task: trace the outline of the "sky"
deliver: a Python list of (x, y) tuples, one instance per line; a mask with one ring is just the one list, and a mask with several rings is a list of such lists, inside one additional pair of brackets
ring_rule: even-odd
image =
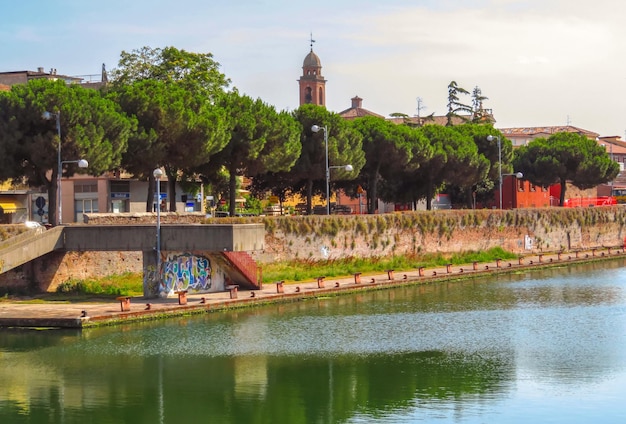
[[(350, 107), (352, 96), (362, 97), (364, 108), (385, 116), (394, 113), (417, 115), (418, 97), (423, 107), (419, 115), (446, 114), (447, 86), (452, 81), (470, 92), (477, 86), (487, 98), (483, 106), (492, 109), (498, 128), (572, 125), (607, 136), (626, 136), (626, 24), (626, 3), (613, 0), (382, 0), (124, 0), (109, 0), (102, 2), (32, 0), (28, 2), (7, 2), (0, 7), (0, 71), (56, 69), (59, 74), (75, 76), (99, 75), (104, 63), (109, 71), (117, 66), (122, 51), (131, 51), (146, 46), (154, 48), (170, 46), (198, 53), (211, 53), (225, 75), (239, 91), (285, 111), (299, 107), (298, 80), (302, 73), (302, 63), (310, 48), (312, 34), (314, 52), (319, 56), (326, 85), (326, 107), (337, 113)], [(471, 105), (469, 95), (460, 100)]]

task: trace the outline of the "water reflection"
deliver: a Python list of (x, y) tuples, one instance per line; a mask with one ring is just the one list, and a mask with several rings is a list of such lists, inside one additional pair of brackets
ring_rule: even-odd
[[(607, 267), (589, 266), (476, 280), (403, 288), (154, 323), (79, 332), (0, 332), (0, 422), (58, 423), (84, 421), (93, 422), (239, 422), (270, 423), (349, 422), (414, 422), (418, 420), (453, 422), (509, 421), (516, 414), (539, 421), (576, 422), (598, 407), (613, 417), (626, 415), (617, 394), (626, 389), (625, 268), (606, 263)], [(594, 402), (581, 405), (572, 399), (581, 396)]]

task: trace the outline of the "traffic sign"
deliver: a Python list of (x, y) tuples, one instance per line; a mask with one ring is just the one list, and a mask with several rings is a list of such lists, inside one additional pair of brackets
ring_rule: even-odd
[(35, 203), (38, 208), (41, 209), (45, 206), (46, 202), (46, 200), (44, 197), (40, 196), (36, 198)]

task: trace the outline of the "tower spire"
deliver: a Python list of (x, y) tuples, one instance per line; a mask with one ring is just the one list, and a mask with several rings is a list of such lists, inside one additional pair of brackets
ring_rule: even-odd
[(310, 51), (304, 59), (302, 68), (303, 72), (299, 80), (300, 92), (300, 105), (305, 104), (313, 104), (323, 106), (325, 106), (325, 80), (321, 73), (322, 69), (321, 62), (318, 56), (313, 51), (313, 43), (315, 43), (311, 31), (309, 40), (310, 46)]

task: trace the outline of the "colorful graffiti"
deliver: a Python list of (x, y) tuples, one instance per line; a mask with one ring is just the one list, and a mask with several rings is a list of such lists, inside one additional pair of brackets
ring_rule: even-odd
[(208, 291), (212, 288), (211, 267), (211, 263), (208, 257), (189, 253), (168, 253), (162, 255), (162, 275), (160, 292), (171, 294), (177, 291), (187, 290), (191, 292), (203, 292)]

